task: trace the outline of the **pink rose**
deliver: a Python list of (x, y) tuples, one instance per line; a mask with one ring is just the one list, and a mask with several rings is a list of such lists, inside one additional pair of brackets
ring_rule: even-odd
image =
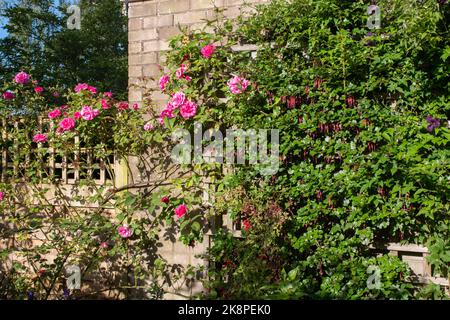
[(97, 89), (94, 87), (90, 86), (89, 85), (87, 89), (89, 89), (87, 90), (94, 94), (98, 93), (97, 92)]
[(175, 116), (173, 113), (173, 106), (170, 104), (168, 104), (165, 109), (161, 111), (159, 116), (158, 120), (161, 125), (164, 125), (164, 118), (174, 118)]
[(184, 104), (186, 99), (185, 94), (182, 92), (177, 92), (173, 94), (172, 99), (172, 104), (174, 108), (177, 108)]
[(171, 78), (167, 75), (163, 75), (159, 80), (159, 86), (162, 91), (164, 91), (166, 86), (170, 79)]
[(205, 46), (201, 49), (201, 52), (202, 56), (206, 58), (210, 58), (212, 56), (215, 51), (216, 47), (212, 44), (209, 44)]
[(186, 101), (180, 108), (180, 113), (183, 118), (187, 119), (192, 117), (196, 115), (197, 110), (197, 106), (196, 103), (190, 101)]
[(75, 92), (78, 93), (83, 90), (87, 90), (89, 89), (89, 85), (85, 83), (80, 83), (76, 85), (74, 89)]
[(89, 121), (94, 119), (100, 113), (99, 110), (95, 109), (91, 109), (93, 108), (89, 106), (83, 106), (82, 110), (80, 112), (82, 118)]
[(15, 98), (15, 94), (11, 92), (7, 91), (2, 94), (4, 95), (2, 95), (4, 100), (11, 100)]
[(45, 143), (47, 140), (47, 136), (44, 134), (39, 134), (41, 133), (34, 135), (33, 140), (33, 142), (38, 143)]
[(132, 236), (133, 232), (131, 228), (128, 225), (124, 225), (120, 227), (119, 226), (118, 231), (119, 235), (123, 238), (128, 238)]
[(104, 96), (108, 98), (112, 98), (113, 95), (112, 92), (104, 92)]
[(185, 80), (189, 82), (192, 78), (190, 76), (186, 76), (185, 79)]
[(147, 131), (151, 130), (155, 127), (154, 126), (151, 122), (147, 122), (144, 126), (144, 130)]
[(0, 201), (3, 201), (5, 196), (5, 193), (2, 191), (0, 191)]
[(103, 109), (109, 109), (110, 107), (108, 104), (106, 99), (101, 99), (101, 104)]
[(108, 243), (107, 242), (103, 242), (100, 244), (100, 248), (104, 249), (108, 248)]
[(39, 94), (43, 92), (44, 89), (43, 88), (38, 86), (39, 87), (35, 87), (34, 89), (35, 93)]
[(73, 116), (75, 120), (81, 119), (82, 116), (80, 112), (79, 113), (78, 111), (74, 113)]
[(19, 84), (27, 84), (29, 82), (30, 78), (28, 74), (22, 71), (22, 72), (17, 73), (14, 78), (14, 81)]
[(121, 111), (129, 109), (129, 104), (126, 102), (120, 102), (117, 108)]
[(134, 103), (132, 106), (133, 111), (134, 110), (138, 110), (139, 108), (139, 104), (138, 103)]
[(75, 120), (72, 118), (67, 117), (69, 118), (64, 118), (60, 123), (61, 132), (69, 131), (75, 128)]
[(185, 215), (187, 211), (187, 208), (185, 204), (182, 204), (178, 206), (175, 210), (175, 215), (176, 219), (179, 219)]
[(50, 119), (54, 119), (59, 117), (60, 115), (61, 117), (61, 113), (60, 109), (57, 108), (52, 111), (48, 113), (48, 118)]
[(233, 94), (239, 94), (244, 92), (248, 86), (249, 85), (249, 81), (243, 78), (241, 78), (237, 76), (235, 76), (227, 82), (227, 84), (230, 90)]
[(177, 79), (181, 79), (184, 75), (184, 74), (187, 70), (187, 66), (183, 64), (181, 64), (180, 69), (179, 67), (176, 71), (176, 75)]

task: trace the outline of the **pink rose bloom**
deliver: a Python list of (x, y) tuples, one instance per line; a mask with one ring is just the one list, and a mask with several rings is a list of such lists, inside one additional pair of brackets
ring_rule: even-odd
[(117, 108), (121, 111), (129, 109), (129, 104), (126, 102), (120, 102)]
[(175, 210), (175, 215), (176, 219), (180, 219), (181, 218), (186, 214), (187, 210), (187, 208), (185, 204), (182, 204), (178, 206)]
[(139, 104), (138, 103), (134, 103), (132, 106), (133, 111), (134, 110), (138, 110), (139, 108)]
[(2, 94), (4, 95), (2, 95), (4, 100), (11, 100), (15, 98), (15, 97), (14, 93), (7, 91)]
[(33, 142), (38, 143), (43, 143), (47, 141), (47, 136), (44, 134), (39, 134), (41, 133), (34, 135), (33, 140)]
[(147, 131), (154, 129), (154, 125), (150, 122), (147, 122), (144, 126), (144, 130)]
[(202, 56), (206, 58), (210, 58), (212, 56), (215, 51), (216, 47), (212, 44), (209, 44), (205, 46), (201, 49), (201, 52)]
[(98, 93), (97, 92), (97, 89), (95, 87), (89, 86), (88, 87), (88, 91), (89, 91), (94, 94)]
[(166, 109), (162, 110), (159, 116), (158, 120), (161, 125), (164, 125), (164, 118), (174, 118), (175, 116), (173, 113), (173, 109), (171, 106), (171, 104), (168, 104), (166, 107)]
[(38, 86), (39, 87), (35, 87), (34, 89), (35, 93), (40, 94), (38, 93), (42, 93), (44, 89), (43, 88)]
[(61, 113), (60, 109), (57, 108), (52, 111), (48, 113), (48, 118), (50, 119), (54, 119), (59, 117), (60, 115), (61, 117)]
[(103, 109), (109, 109), (110, 107), (108, 104), (106, 99), (101, 99), (101, 104)]
[(75, 92), (78, 93), (83, 90), (87, 90), (89, 89), (89, 85), (85, 83), (80, 83), (76, 85), (74, 89)]
[(112, 98), (113, 95), (112, 92), (104, 92), (104, 96), (108, 98)]
[(196, 115), (197, 110), (197, 106), (196, 103), (190, 101), (186, 101), (180, 108), (180, 113), (183, 118), (187, 119), (192, 117)]
[(14, 81), (19, 84), (27, 84), (29, 82), (30, 78), (28, 74), (22, 71), (22, 72), (17, 73), (14, 78)]
[(166, 90), (165, 89), (166, 84), (169, 82), (170, 78), (168, 75), (163, 75), (159, 80), (159, 86), (162, 91)]
[(190, 76), (186, 76), (185, 79), (185, 80), (189, 82), (192, 78)]
[(93, 108), (89, 106), (83, 106), (82, 110), (80, 112), (80, 116), (81, 114), (82, 118), (89, 121), (94, 119), (100, 113), (99, 110), (95, 109), (91, 109)]
[(244, 92), (248, 86), (249, 85), (249, 81), (243, 78), (241, 78), (237, 76), (235, 76), (227, 82), (227, 84), (230, 90), (233, 94), (239, 94)]
[(128, 225), (124, 225), (120, 227), (119, 226), (118, 231), (119, 235), (123, 238), (128, 238), (132, 236), (133, 232), (131, 228)]
[(0, 191), (0, 201), (3, 201), (5, 196), (5, 193), (2, 191)]
[(182, 92), (177, 92), (173, 94), (172, 99), (172, 104), (174, 108), (177, 108), (184, 104), (186, 100), (185, 94)]
[(69, 131), (75, 128), (75, 120), (72, 118), (64, 118), (60, 123), (60, 128), (61, 128), (60, 132), (63, 133), (61, 132)]
[(104, 249), (108, 248), (108, 243), (106, 242), (102, 242), (100, 245), (100, 247)]
[(77, 111), (77, 112), (74, 113), (73, 116), (75, 120), (81, 119), (82, 117), (81, 113)]
[(184, 74), (187, 70), (187, 66), (183, 64), (181, 64), (180, 69), (179, 67), (176, 71), (176, 75), (177, 79), (181, 79), (184, 75)]

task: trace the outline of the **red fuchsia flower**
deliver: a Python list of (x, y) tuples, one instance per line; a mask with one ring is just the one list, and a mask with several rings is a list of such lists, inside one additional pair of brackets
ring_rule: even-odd
[(0, 191), (0, 201), (3, 201), (5, 196), (5, 193), (2, 191)]
[(83, 106), (82, 110), (80, 112), (82, 118), (89, 121), (94, 119), (95, 117), (99, 115), (100, 111), (97, 109), (92, 109), (92, 107), (88, 106)]
[(175, 210), (175, 215), (176, 219), (179, 219), (183, 217), (187, 212), (187, 208), (185, 204), (182, 204), (178, 206)]
[(27, 84), (29, 82), (30, 78), (30, 76), (26, 73), (22, 71), (22, 72), (17, 73), (14, 78), (14, 81), (18, 84)]
[(113, 93), (111, 92), (104, 92), (103, 95), (108, 98), (112, 98), (113, 97)]
[(53, 119), (57, 118), (61, 116), (61, 110), (58, 108), (48, 113), (48, 117), (49, 119)]
[(182, 92), (175, 92), (172, 97), (172, 101), (171, 103), (172, 105), (175, 109), (181, 106), (185, 103), (186, 99), (185, 94)]
[(119, 103), (117, 108), (121, 111), (123, 111), (129, 109), (129, 104), (126, 102), (121, 102)]
[(138, 110), (139, 108), (139, 104), (138, 103), (134, 103), (132, 106), (133, 111), (134, 110)]
[(245, 79), (238, 76), (235, 76), (227, 82), (227, 84), (232, 94), (240, 94), (244, 92), (247, 88), (249, 84), (249, 81)]
[(108, 243), (107, 242), (103, 242), (100, 244), (100, 248), (105, 249), (109, 248), (108, 247)]
[(183, 118), (187, 119), (195, 116), (197, 111), (197, 104), (193, 102), (189, 101), (186, 101), (180, 108), (180, 113)]
[(251, 225), (249, 220), (247, 219), (246, 219), (242, 222), (245, 232), (247, 232), (251, 229)]
[(78, 111), (74, 113), (73, 116), (75, 120), (78, 120), (82, 118), (82, 116), (80, 112)]
[(5, 92), (4, 92), (2, 96), (4, 100), (11, 100), (15, 98), (15, 94), (13, 92), (7, 91)]
[(35, 93), (39, 94), (43, 92), (44, 91), (43, 87), (38, 86), (34, 88)]
[(145, 127), (143, 127), (145, 131), (149, 131), (153, 129), (154, 129), (154, 125), (150, 122), (148, 122), (143, 126)]
[(110, 107), (108, 104), (106, 99), (101, 99), (101, 104), (102, 108), (106, 110), (107, 109), (111, 108)]
[(187, 66), (183, 64), (181, 64), (181, 65), (176, 71), (176, 75), (177, 79), (179, 79), (183, 78), (185, 73), (187, 70)]
[(75, 121), (73, 118), (67, 117), (69, 118), (64, 118), (60, 123), (61, 133), (67, 131), (69, 131), (75, 128)]
[(432, 117), (433, 116), (427, 116), (426, 119), (427, 123), (428, 121), (427, 131), (429, 132), (433, 132), (436, 127), (437, 129), (440, 125), (440, 120)]
[(164, 91), (166, 86), (170, 79), (171, 78), (167, 75), (163, 75), (159, 80), (159, 86), (162, 91)]
[(47, 142), (47, 135), (39, 133), (39, 134), (34, 135), (33, 140), (33, 142), (38, 143), (43, 143)]
[(216, 48), (213, 44), (209, 44), (205, 46), (201, 49), (201, 52), (202, 56), (209, 59), (213, 54), (215, 52)]
[(170, 200), (168, 196), (164, 196), (161, 198), (161, 202), (166, 203), (166, 204), (169, 203)]
[(75, 86), (74, 91), (77, 93), (81, 92), (83, 90), (88, 90), (89, 86), (88, 84), (84, 83), (80, 83)]
[(132, 236), (133, 232), (133, 231), (128, 225), (124, 225), (120, 227), (119, 226), (118, 231), (119, 235), (123, 238), (128, 238)]

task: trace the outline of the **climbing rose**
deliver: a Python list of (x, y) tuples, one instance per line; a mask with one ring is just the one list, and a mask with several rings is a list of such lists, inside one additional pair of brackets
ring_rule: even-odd
[(139, 108), (139, 104), (138, 103), (134, 103), (132, 106), (133, 110), (138, 110)]
[(60, 115), (61, 117), (61, 113), (60, 109), (57, 108), (52, 111), (48, 113), (48, 118), (50, 119), (54, 119), (59, 117)]
[(175, 215), (177, 219), (181, 218), (182, 217), (186, 214), (187, 210), (187, 208), (185, 204), (182, 204), (178, 206), (175, 210)]
[(101, 99), (101, 104), (103, 109), (109, 109), (110, 107), (108, 104), (106, 99)]
[(2, 191), (0, 191), (0, 201), (3, 201), (4, 199), (5, 193)]
[(166, 84), (169, 82), (170, 77), (167, 75), (163, 75), (159, 80), (159, 86), (162, 91), (166, 90), (165, 89)]
[(98, 93), (97, 92), (97, 89), (95, 87), (89, 86), (88, 87), (88, 91), (89, 91), (94, 94)]
[(104, 96), (108, 98), (112, 98), (113, 95), (112, 92), (104, 92)]
[(75, 128), (75, 120), (72, 118), (64, 118), (60, 123), (60, 127), (62, 132), (67, 131), (69, 131)]
[(185, 94), (182, 92), (177, 92), (173, 94), (172, 99), (172, 104), (174, 108), (177, 108), (181, 106), (185, 103)]
[(233, 94), (239, 94), (245, 91), (249, 84), (249, 81), (243, 78), (238, 77), (240, 76), (235, 76), (227, 82), (227, 84), (230, 90)]
[(183, 118), (187, 119), (192, 117), (196, 115), (197, 110), (197, 106), (196, 103), (190, 101), (186, 101), (180, 108), (180, 113)]
[(216, 48), (213, 44), (209, 44), (205, 46), (201, 49), (201, 52), (202, 56), (206, 58), (210, 58), (213, 54)]
[(81, 118), (82, 117), (80, 111), (79, 113), (78, 111), (74, 113), (73, 116), (75, 120), (77, 120)]
[(3, 93), (3, 99), (6, 100), (11, 100), (15, 98), (15, 97), (14, 93), (7, 91)]
[(154, 126), (151, 122), (147, 122), (144, 126), (144, 130), (147, 131), (151, 130), (155, 127)]
[(88, 90), (89, 86), (88, 84), (84, 83), (80, 83), (76, 85), (74, 89), (75, 92), (78, 93), (83, 90)]
[(190, 76), (186, 76), (185, 79), (185, 80), (189, 82), (192, 78)]
[(119, 235), (123, 238), (128, 238), (132, 236), (133, 232), (131, 228), (128, 225), (124, 225), (120, 227), (119, 226), (118, 231)]
[(43, 92), (44, 89), (43, 88), (38, 86), (39, 87), (35, 87), (34, 89), (35, 93), (39, 93), (38, 94)]
[(170, 200), (168, 196), (164, 196), (161, 198), (161, 202), (165, 203), (169, 203)]
[(129, 109), (129, 104), (126, 102), (120, 102), (117, 108), (121, 111)]
[(47, 136), (44, 134), (39, 134), (41, 133), (34, 135), (33, 140), (36, 143), (43, 143), (47, 141)]
[(28, 74), (24, 72), (20, 72), (16, 74), (14, 78), (15, 82), (19, 84), (27, 84), (29, 82), (30, 78)]
[(95, 109), (91, 109), (93, 108), (89, 106), (84, 106), (81, 111), (80, 113), (83, 119), (84, 119), (89, 121), (94, 119), (100, 113), (99, 110)]
[(164, 110), (161, 111), (159, 116), (158, 120), (161, 125), (164, 125), (164, 118), (174, 118), (175, 116), (173, 113), (173, 106), (169, 103)]
[(181, 64), (180, 69), (179, 67), (176, 71), (176, 75), (177, 79), (181, 79), (184, 75), (184, 74), (187, 70), (187, 66), (183, 64)]

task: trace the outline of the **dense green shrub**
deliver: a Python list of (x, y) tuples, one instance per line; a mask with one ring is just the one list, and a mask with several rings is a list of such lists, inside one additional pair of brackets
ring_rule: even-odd
[[(216, 167), (206, 164), (202, 165), (219, 177), (216, 212), (229, 212), (246, 223), (243, 239), (235, 239), (225, 232), (217, 235), (209, 257), (217, 263), (210, 271), (212, 295), (224, 298), (276, 297), (289, 298), (405, 298), (414, 294), (405, 264), (396, 258), (383, 255), (375, 258), (370, 246), (382, 246), (390, 242), (415, 243), (440, 249), (430, 258), (437, 274), (448, 277), (450, 219), (449, 148), (449, 36), (448, 31), (449, 5), (435, 1), (376, 1), (381, 9), (381, 28), (371, 30), (366, 26), (368, 1), (276, 0), (257, 9), (257, 13), (249, 19), (241, 19), (236, 29), (229, 23), (209, 25), (215, 28), (215, 35), (188, 31), (173, 40), (167, 61), (172, 70), (184, 64), (192, 80), (171, 78), (165, 90), (170, 93), (181, 91), (201, 106), (194, 119), (203, 123), (205, 127), (226, 128), (234, 125), (244, 129), (280, 129), (280, 170), (271, 177), (261, 175), (257, 167), (250, 165), (237, 166), (235, 173), (221, 178)], [(235, 75), (248, 79), (251, 84), (242, 94), (231, 94), (226, 81)], [(381, 289), (367, 290), (367, 267), (377, 265), (381, 272)], [(257, 56), (252, 60), (249, 53), (232, 51), (231, 46), (237, 43), (258, 45)], [(211, 57), (202, 56), (199, 49), (214, 41), (218, 45)], [(193, 121), (173, 118), (170, 123), (192, 129)]]

